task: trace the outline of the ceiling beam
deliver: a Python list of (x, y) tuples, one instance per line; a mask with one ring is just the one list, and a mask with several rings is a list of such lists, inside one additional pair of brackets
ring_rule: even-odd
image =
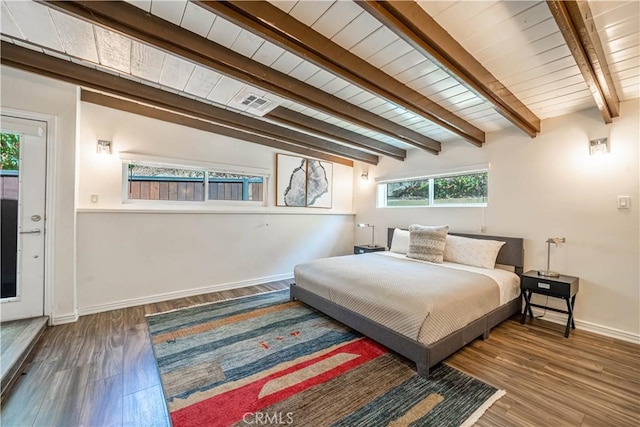
[(594, 24), (592, 14), (587, 1), (560, 0), (548, 0), (547, 4), (590, 90), (598, 108), (600, 110), (605, 123), (611, 123), (613, 118), (619, 116), (619, 100), (604, 53), (601, 42)]
[(353, 168), (353, 161), (318, 151), (301, 147), (262, 137), (244, 132), (180, 114), (131, 101), (83, 89), (81, 90), (81, 101), (92, 103), (98, 105), (147, 117), (195, 129), (231, 137), (238, 139), (245, 140), (274, 148), (349, 166)]
[(200, 6), (273, 43), (371, 93), (400, 106), (415, 114), (440, 126), (480, 147), (485, 140), (484, 132), (421, 94), (398, 81), (379, 69), (294, 18), (266, 1), (196, 1)]
[(326, 138), (334, 139), (340, 142), (351, 145), (403, 161), (406, 157), (406, 150), (364, 136), (335, 125), (313, 118), (283, 107), (278, 107), (273, 110), (264, 116), (267, 119), (306, 131), (314, 133)]
[[(378, 161), (378, 156), (318, 138), (257, 119), (220, 108), (176, 94), (139, 83), (48, 55), (2, 41), (0, 51), (1, 64), (32, 72), (81, 86), (101, 91), (175, 112), (210, 121), (216, 124), (243, 132), (247, 137), (242, 139), (263, 144), (265, 138), (329, 153), (334, 155), (375, 165)], [(260, 141), (252, 141), (250, 135), (260, 135)]]
[(540, 119), (532, 112), (512, 93), (478, 61), (467, 51), (428, 14), (415, 1), (392, 1), (358, 0), (357, 3), (365, 10), (430, 60), (439, 65), (461, 84), (477, 95), (491, 104), (496, 111), (531, 137), (535, 137), (540, 131)]
[(433, 139), (358, 107), (251, 59), (246, 57), (185, 29), (145, 12), (136, 7), (124, 2), (92, 1), (87, 2), (67, 1), (44, 1), (43, 3), (58, 10), (120, 33), (132, 38), (240, 81), (365, 128), (374, 131), (435, 154), (441, 150), (441, 144)]

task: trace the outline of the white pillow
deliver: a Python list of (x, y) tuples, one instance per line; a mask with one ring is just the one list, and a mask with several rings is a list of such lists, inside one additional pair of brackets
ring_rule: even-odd
[(390, 251), (396, 253), (405, 254), (409, 251), (409, 247), (410, 231), (406, 230), (395, 228), (392, 240), (391, 245)]
[(496, 259), (501, 247), (506, 243), (500, 241), (475, 239), (452, 235), (448, 235), (444, 252), (444, 261), (491, 269), (495, 268)]

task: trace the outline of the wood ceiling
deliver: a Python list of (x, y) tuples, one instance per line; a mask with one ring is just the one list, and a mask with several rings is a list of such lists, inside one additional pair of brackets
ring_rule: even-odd
[(607, 124), (619, 114), (619, 102), (640, 96), (640, 3), (634, 0), (609, 2), (595, 1), (372, 1), (160, 1), (121, 2), (1, 1), (2, 63), (83, 86), (82, 100), (306, 155), (351, 165), (354, 160), (376, 165), (381, 155), (403, 161), (408, 149), (420, 149), (436, 155), (452, 141), (461, 139), (481, 148), (488, 132), (512, 128), (534, 138), (540, 131), (540, 120), (596, 106)]

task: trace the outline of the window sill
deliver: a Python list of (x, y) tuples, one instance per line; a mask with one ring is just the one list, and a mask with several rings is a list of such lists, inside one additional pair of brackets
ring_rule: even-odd
[(345, 215), (354, 216), (355, 212), (339, 211), (334, 211), (330, 209), (312, 208), (265, 207), (257, 208), (233, 208), (227, 207), (214, 209), (210, 208), (202, 209), (192, 209), (171, 207), (165, 208), (151, 207), (145, 208), (137, 207), (109, 208), (80, 208), (76, 209), (76, 213), (117, 213), (140, 214), (226, 214), (267, 215)]

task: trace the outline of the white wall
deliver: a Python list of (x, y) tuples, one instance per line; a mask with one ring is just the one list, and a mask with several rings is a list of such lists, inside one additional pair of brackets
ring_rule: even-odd
[[(314, 258), (345, 254), (352, 251), (353, 235), (352, 193), (353, 169), (334, 163), (333, 209), (275, 207), (275, 151), (270, 148), (83, 102), (81, 108), (79, 148), (78, 217), (78, 265), (77, 269), (78, 309), (81, 314), (134, 304), (290, 277), (296, 263)], [(122, 203), (122, 163), (117, 153), (122, 151), (267, 169), (271, 172), (268, 206), (249, 209), (242, 207), (202, 207), (200, 213), (169, 203), (159, 205)], [(111, 140), (115, 153), (111, 156), (97, 156), (95, 143), (99, 139)], [(91, 194), (98, 194), (98, 204), (91, 203)], [(167, 212), (168, 208), (177, 207), (182, 210)]]
[[(357, 212), (356, 222), (371, 222), (377, 226), (376, 240), (378, 244), (386, 244), (386, 227), (405, 226), (413, 223), (450, 225), (452, 231), (478, 232), (484, 218), (487, 234), (525, 237), (525, 268), (532, 269), (544, 268), (546, 260), (546, 238), (554, 236), (566, 237), (567, 243), (556, 249), (552, 247), (552, 269), (580, 277), (580, 289), (576, 302), (575, 314), (578, 326), (640, 341), (639, 210), (640, 206), (639, 139), (639, 104), (638, 99), (621, 104), (621, 116), (605, 127), (598, 111), (594, 109), (543, 121), (541, 134), (535, 140), (514, 132), (488, 133), (486, 145), (480, 149), (462, 141), (443, 144), (443, 152), (437, 157), (412, 149), (405, 163), (384, 158), (377, 167), (369, 167), (370, 177), (391, 176), (415, 176), (473, 164), (490, 163), (488, 208), (442, 208), (376, 209), (375, 183), (354, 180), (354, 206)], [(611, 154), (594, 158), (588, 154), (588, 140), (608, 135), (611, 143)], [(628, 195), (632, 197), (631, 210), (617, 210), (617, 195)], [(356, 242), (366, 241), (367, 236), (356, 233)], [(354, 170), (357, 177), (365, 166), (359, 165)]]
[(46, 312), (51, 314), (54, 323), (73, 321), (75, 317), (75, 164), (76, 120), (78, 92), (75, 86), (23, 72), (7, 67), (2, 67), (0, 72), (2, 77), (1, 88), (1, 104), (3, 109), (7, 108), (55, 116), (56, 120), (56, 133), (53, 139), (55, 150), (55, 179), (50, 188), (55, 192), (55, 205), (52, 210), (54, 217), (53, 223), (48, 218), (47, 233), (55, 235), (55, 243), (52, 253), (47, 254), (48, 262), (53, 262), (53, 280), (48, 284), (52, 298), (52, 307), (47, 307)]

